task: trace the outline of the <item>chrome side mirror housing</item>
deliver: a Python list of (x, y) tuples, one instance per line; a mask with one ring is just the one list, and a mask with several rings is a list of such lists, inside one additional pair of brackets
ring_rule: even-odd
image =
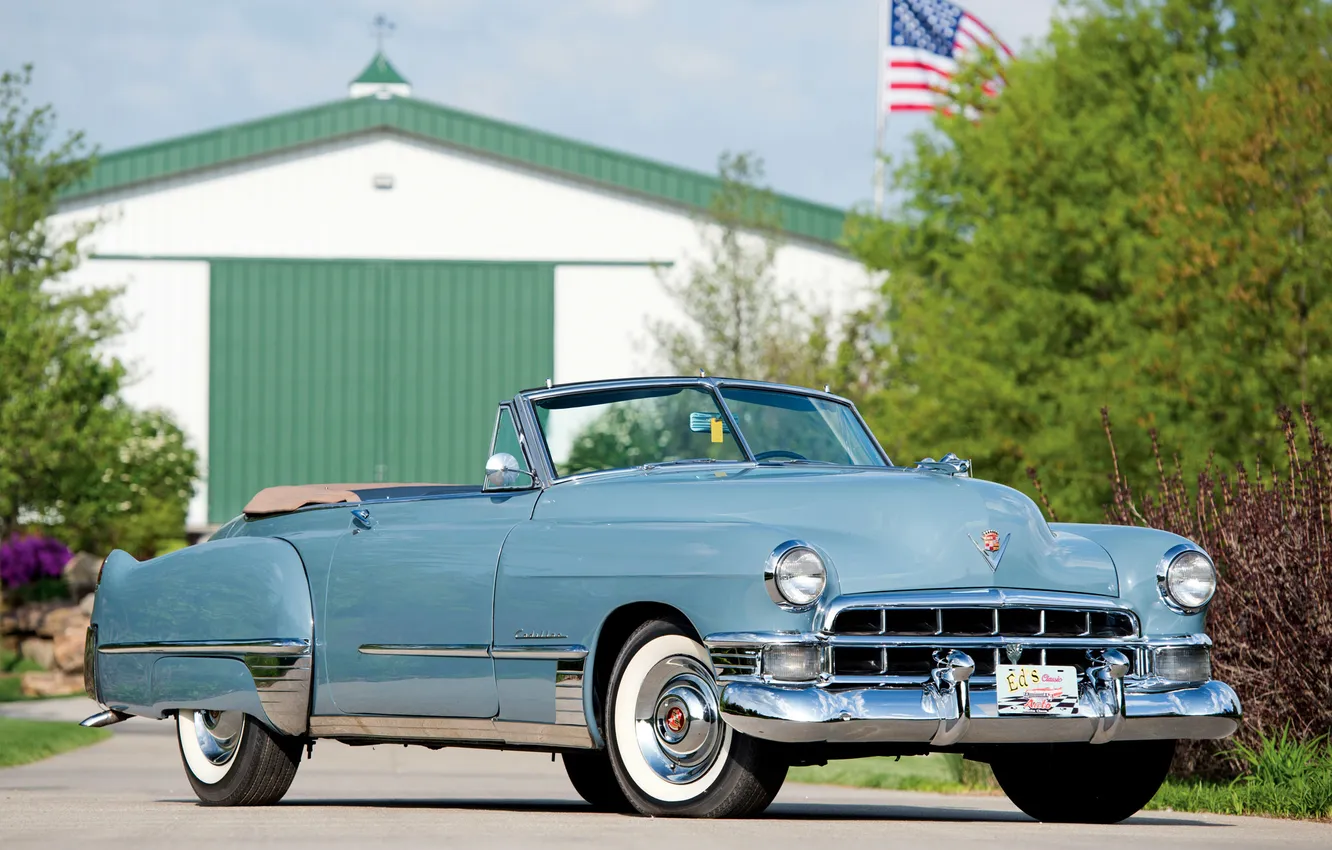
[[(487, 460), (485, 468), (484, 489), (490, 490), (497, 489), (509, 489), (519, 486), (529, 486), (536, 481), (533, 473), (521, 469), (518, 460), (511, 454), (504, 452), (494, 454)], [(519, 485), (519, 476), (527, 476), (528, 485)]]

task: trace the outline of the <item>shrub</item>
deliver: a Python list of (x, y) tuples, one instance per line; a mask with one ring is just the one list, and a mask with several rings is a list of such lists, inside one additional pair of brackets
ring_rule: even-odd
[(21, 536), (15, 533), (0, 548), (0, 585), (12, 589), (45, 579), (59, 579), (65, 566), (71, 558), (71, 552), (64, 544), (55, 539), (38, 535)]
[(1280, 466), (1256, 458), (1252, 474), (1240, 463), (1232, 474), (1215, 470), (1209, 462), (1190, 489), (1176, 457), (1169, 470), (1161, 458), (1155, 430), (1150, 432), (1159, 475), (1149, 491), (1138, 493), (1120, 473), (1108, 411), (1101, 411), (1113, 462), (1113, 500), (1106, 510), (1109, 523), (1153, 526), (1188, 537), (1203, 546), (1217, 562), (1221, 579), (1207, 617), (1207, 630), (1213, 640), (1213, 674), (1236, 688), (1245, 707), (1245, 720), (1237, 742), (1196, 742), (1180, 746), (1175, 765), (1177, 772), (1214, 778), (1239, 775), (1251, 758), (1288, 726), (1295, 741), (1312, 741), (1332, 730), (1332, 679), (1326, 666), (1332, 657), (1332, 454), (1308, 405), (1303, 406), (1300, 429), (1286, 407), (1277, 412), (1287, 453)]

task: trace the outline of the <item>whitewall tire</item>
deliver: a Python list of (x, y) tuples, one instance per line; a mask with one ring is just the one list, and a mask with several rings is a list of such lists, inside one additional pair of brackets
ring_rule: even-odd
[(211, 711), (180, 709), (176, 717), (178, 744), (187, 777), (200, 801), (208, 805), (268, 805), (281, 799), (291, 785), (301, 759), (301, 740), (274, 734), (253, 718), (238, 711)]
[(706, 649), (673, 622), (651, 621), (638, 628), (620, 652), (610, 681), (606, 728), (611, 766), (624, 796), (637, 811), (653, 816), (733, 817), (759, 813), (773, 800), (785, 777), (786, 768), (769, 746), (735, 731), (724, 722), (718, 708), (718, 690)]

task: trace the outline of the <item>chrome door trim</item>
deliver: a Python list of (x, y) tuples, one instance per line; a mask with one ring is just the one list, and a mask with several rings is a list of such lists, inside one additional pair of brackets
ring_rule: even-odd
[(438, 645), (414, 644), (364, 644), (357, 649), (361, 654), (370, 655), (448, 657), (463, 658), (489, 658), (489, 646), (482, 644), (460, 644)]
[(493, 658), (500, 659), (533, 660), (557, 660), (584, 659), (589, 651), (581, 645), (569, 645), (567, 646), (496, 646), (491, 649), (490, 653)]
[(147, 653), (154, 654), (197, 655), (239, 654), (256, 655), (301, 655), (310, 653), (310, 641), (302, 639), (264, 639), (243, 641), (159, 641), (135, 643), (106, 644), (98, 647), (98, 652), (108, 654)]

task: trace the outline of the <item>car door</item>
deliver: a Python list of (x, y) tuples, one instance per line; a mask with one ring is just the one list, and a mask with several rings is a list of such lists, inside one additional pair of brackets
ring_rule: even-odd
[(522, 478), (522, 489), (486, 491), (404, 500), (361, 503), (348, 508), (349, 528), (333, 552), (323, 628), (326, 685), (338, 710), (350, 714), (452, 717), (494, 717), (498, 711), (498, 699), (491, 656), (493, 599), (497, 562), (505, 538), (515, 525), (530, 518), (539, 491), (531, 488), (530, 477)]

